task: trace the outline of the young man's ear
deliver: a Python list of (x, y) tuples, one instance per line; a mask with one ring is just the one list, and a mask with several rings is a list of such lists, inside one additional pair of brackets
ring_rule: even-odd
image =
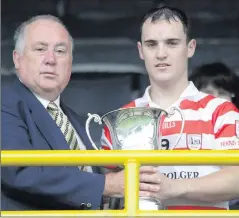
[(140, 59), (144, 60), (142, 49), (142, 45), (140, 41), (138, 41), (137, 44), (139, 55)]
[(13, 60), (15, 67), (15, 69), (18, 69), (19, 68), (19, 64), (20, 54), (18, 51), (14, 50), (13, 53)]
[(196, 41), (197, 40), (193, 39), (189, 41), (188, 46), (188, 58), (190, 58), (194, 55), (196, 47)]

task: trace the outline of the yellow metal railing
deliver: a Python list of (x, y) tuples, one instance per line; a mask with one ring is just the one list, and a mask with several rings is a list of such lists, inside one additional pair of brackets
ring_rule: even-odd
[(4, 217), (16, 216), (29, 217), (47, 217), (51, 216), (62, 217), (83, 217), (87, 216), (96, 217), (101, 216), (118, 217), (147, 217), (151, 216), (162, 217), (215, 217), (239, 217), (239, 211), (172, 211), (163, 210), (159, 211), (142, 211), (138, 209), (138, 194), (139, 190), (138, 181), (139, 169), (140, 165), (213, 165), (239, 165), (239, 151), (156, 151), (1, 151), (1, 162), (2, 166), (48, 166), (93, 165), (97, 166), (104, 165), (120, 164), (125, 166), (125, 174), (126, 178), (125, 189), (125, 209), (120, 211), (111, 210), (71, 211), (2, 211), (1, 215)]

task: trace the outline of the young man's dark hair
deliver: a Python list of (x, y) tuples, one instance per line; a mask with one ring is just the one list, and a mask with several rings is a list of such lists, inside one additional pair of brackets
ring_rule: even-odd
[(172, 7), (161, 4), (157, 7), (152, 9), (144, 15), (140, 25), (140, 30), (142, 34), (142, 27), (145, 21), (149, 19), (151, 19), (151, 22), (154, 23), (158, 21), (159, 20), (164, 19), (170, 21), (172, 18), (175, 22), (178, 19), (182, 22), (185, 34), (187, 35), (187, 40), (188, 42), (191, 38), (190, 23), (189, 19), (185, 13), (181, 10), (177, 8)]

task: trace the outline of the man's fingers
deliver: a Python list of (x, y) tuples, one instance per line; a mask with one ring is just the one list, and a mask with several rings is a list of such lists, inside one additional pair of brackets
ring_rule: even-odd
[(156, 173), (152, 174), (147, 174), (143, 173), (142, 175), (141, 173), (139, 177), (140, 181), (140, 182), (149, 183), (160, 184), (161, 181), (159, 177), (159, 174)]
[(140, 191), (154, 192), (158, 192), (160, 189), (160, 185), (156, 184), (141, 183), (140, 182), (139, 187)]
[(150, 173), (148, 174), (152, 173), (156, 173), (158, 171), (157, 168), (158, 167), (148, 166), (143, 166), (141, 167), (140, 168), (140, 173)]

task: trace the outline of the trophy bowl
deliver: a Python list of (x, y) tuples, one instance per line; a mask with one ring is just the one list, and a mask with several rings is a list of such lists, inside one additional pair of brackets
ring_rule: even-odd
[[(178, 143), (181, 137), (184, 126), (184, 118), (182, 113), (180, 109), (176, 107), (171, 108), (169, 112), (158, 108), (146, 107), (131, 107), (111, 111), (105, 114), (101, 117), (96, 114), (92, 114), (88, 113), (88, 118), (85, 126), (86, 132), (93, 147), (97, 150), (99, 149), (95, 144), (91, 137), (90, 130), (90, 124), (92, 120), (97, 123), (104, 127), (108, 128), (112, 140), (111, 147), (112, 150), (162, 150), (162, 143), (161, 128), (166, 117), (171, 117), (177, 111), (179, 112), (182, 118), (182, 125), (180, 134), (173, 148)], [(146, 210), (161, 210), (166, 208), (157, 199), (151, 198), (139, 197), (139, 209)]]

